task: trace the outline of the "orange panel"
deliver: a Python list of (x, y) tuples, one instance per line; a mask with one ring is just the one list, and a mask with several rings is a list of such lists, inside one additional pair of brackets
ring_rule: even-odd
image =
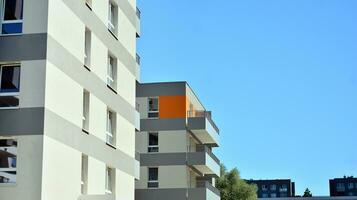
[(186, 116), (187, 111), (185, 110), (187, 109), (186, 104), (186, 96), (160, 96), (159, 99), (159, 112), (160, 118), (185, 118)]

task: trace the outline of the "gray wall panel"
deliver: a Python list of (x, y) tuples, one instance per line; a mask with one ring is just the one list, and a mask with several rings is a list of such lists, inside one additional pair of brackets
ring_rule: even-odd
[(137, 83), (137, 88), (136, 93), (137, 91), (137, 97), (144, 97), (165, 96), (185, 96), (186, 94), (186, 87), (187, 83), (185, 82), (164, 82), (160, 83), (146, 83), (140, 84), (142, 83)]
[(13, 36), (4, 36), (0, 37), (0, 62), (14, 61), (31, 60), (38, 60), (45, 59), (46, 57), (47, 33), (39, 33), (37, 34), (28, 34)]
[(44, 126), (44, 107), (38, 107), (36, 108), (24, 108), (16, 109), (0, 110), (0, 136), (25, 135), (39, 135), (43, 134)]
[(143, 131), (159, 131), (178, 130), (186, 130), (186, 119), (184, 118), (162, 118), (158, 119), (141, 119), (140, 126), (140, 130)]

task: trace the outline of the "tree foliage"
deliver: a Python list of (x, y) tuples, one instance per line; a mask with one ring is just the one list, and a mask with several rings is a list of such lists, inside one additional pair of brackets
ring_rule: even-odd
[(226, 167), (223, 165), (221, 165), (221, 177), (216, 180), (216, 187), (220, 190), (221, 194), (221, 200), (256, 200), (257, 198), (257, 189), (256, 185), (252, 185), (247, 183), (243, 180), (240, 177), (239, 171), (235, 168), (229, 171), (227, 171)]
[(307, 187), (304, 193), (303, 197), (312, 197), (312, 193), (311, 192)]

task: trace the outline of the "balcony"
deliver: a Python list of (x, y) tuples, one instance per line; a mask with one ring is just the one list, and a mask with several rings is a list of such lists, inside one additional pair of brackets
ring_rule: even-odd
[(205, 144), (214, 144), (215, 146), (219, 146), (219, 130), (218, 128), (212, 119), (211, 112), (205, 111), (189, 111), (188, 114), (188, 129), (194, 133), (198, 139), (204, 143)]
[(214, 200), (220, 200), (220, 195), (219, 190), (212, 186), (209, 182), (204, 182), (206, 183), (197, 184), (197, 186), (196, 187), (186, 188), (174, 188), (150, 189), (136, 189), (135, 191), (135, 195), (137, 200), (169, 200), (167, 199), (174, 200), (184, 200), (182, 199), (189, 200), (207, 200), (205, 199)]
[(196, 151), (194, 152), (189, 152), (188, 155), (188, 159), (187, 164), (192, 166), (197, 170), (203, 174), (209, 174), (218, 177), (220, 176), (220, 161), (212, 152), (207, 146), (201, 145), (197, 145), (196, 147)]
[(137, 15), (136, 20), (136, 37), (139, 38), (141, 34), (140, 22), (141, 18), (141, 12), (138, 7), (137, 9), (136, 7), (136, 17)]

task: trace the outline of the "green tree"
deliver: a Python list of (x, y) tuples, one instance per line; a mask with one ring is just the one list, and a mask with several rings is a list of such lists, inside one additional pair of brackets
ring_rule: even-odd
[(312, 193), (311, 192), (307, 187), (304, 193), (303, 197), (312, 197)]
[(226, 168), (222, 163), (221, 168), (221, 177), (216, 180), (216, 187), (220, 190), (221, 194), (221, 200), (256, 200), (257, 198), (257, 189), (256, 185), (252, 185), (247, 183), (243, 180), (240, 177), (239, 171), (235, 168), (229, 171), (228, 172)]

